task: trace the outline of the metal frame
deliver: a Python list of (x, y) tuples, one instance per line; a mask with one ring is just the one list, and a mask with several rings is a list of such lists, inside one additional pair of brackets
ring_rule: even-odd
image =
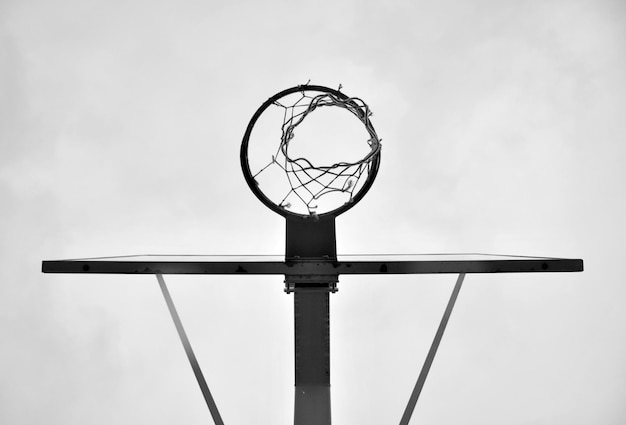
[[(42, 272), (47, 273), (117, 274), (155, 274), (174, 323), (215, 425), (224, 424), (192, 349), (163, 278), (163, 274), (252, 275), (285, 275), (285, 291), (294, 295), (294, 352), (295, 362), (294, 425), (331, 425), (330, 362), (330, 293), (336, 292), (339, 274), (416, 274), (455, 273), (459, 275), (438, 329), (399, 424), (408, 425), (441, 341), (466, 273), (555, 272), (577, 272), (583, 270), (583, 260), (569, 259), (472, 254), (467, 259), (451, 260), (462, 255), (411, 256), (415, 258), (442, 258), (437, 260), (390, 260), (395, 256), (380, 256), (376, 259), (343, 261), (328, 258), (334, 256), (334, 239), (319, 238), (320, 244), (302, 248), (309, 254), (316, 249), (328, 252), (330, 256), (314, 259), (299, 259), (297, 244), (292, 246), (293, 259), (281, 261), (261, 261), (258, 256), (237, 258), (218, 256), (207, 262), (207, 256), (183, 256), (184, 260), (164, 259), (159, 256), (135, 256), (49, 261), (42, 261)], [(291, 235), (301, 236), (297, 231)]]

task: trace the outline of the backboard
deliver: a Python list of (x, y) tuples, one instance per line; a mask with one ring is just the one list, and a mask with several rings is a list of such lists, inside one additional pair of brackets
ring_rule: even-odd
[(483, 254), (416, 254), (412, 255), (340, 255), (335, 259), (286, 259), (282, 255), (138, 255), (43, 261), (42, 272), (47, 273), (136, 274), (189, 274), (212, 275), (309, 275), (322, 276), (386, 274), (495, 273), (558, 272), (575, 272), (583, 270), (583, 261), (579, 259)]

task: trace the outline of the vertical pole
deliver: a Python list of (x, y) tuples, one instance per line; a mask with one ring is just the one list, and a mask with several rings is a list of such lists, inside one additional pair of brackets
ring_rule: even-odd
[[(330, 282), (289, 282), (287, 275), (285, 283), (293, 288), (294, 298), (295, 378), (294, 425), (331, 425), (330, 394), (330, 333), (329, 300)], [(286, 225), (286, 259), (336, 259), (335, 217), (321, 219), (315, 218), (294, 218), (288, 217)]]
[(330, 396), (330, 347), (329, 324), (329, 295), (327, 291), (304, 290), (294, 292), (295, 346), (295, 392), (294, 425), (331, 425)]

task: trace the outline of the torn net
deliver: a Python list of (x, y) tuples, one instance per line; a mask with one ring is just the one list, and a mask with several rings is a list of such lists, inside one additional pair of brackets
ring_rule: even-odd
[[(358, 191), (366, 180), (381, 149), (381, 143), (369, 119), (372, 114), (367, 104), (358, 98), (342, 98), (330, 93), (325, 93), (313, 96), (302, 91), (298, 100), (290, 106), (277, 101), (272, 104), (284, 109), (281, 140), (275, 154), (271, 156), (271, 160), (253, 176), (255, 178), (272, 166), (280, 167), (286, 175), (290, 188), (278, 204), (280, 208), (289, 209), (293, 206), (287, 199), (296, 199), (304, 205), (309, 214), (313, 216), (317, 214), (318, 202), (322, 197), (335, 193), (345, 194), (347, 199), (345, 203), (351, 202)], [(290, 152), (290, 143), (294, 140), (296, 127), (301, 124), (307, 116), (318, 108), (329, 106), (344, 108), (358, 118), (364, 125), (370, 137), (365, 141), (369, 146), (369, 151), (365, 157), (355, 162), (338, 162), (328, 165), (316, 166), (305, 157), (291, 157)]]

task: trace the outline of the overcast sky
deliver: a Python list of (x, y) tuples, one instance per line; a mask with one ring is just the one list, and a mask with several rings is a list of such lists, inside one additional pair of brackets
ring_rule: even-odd
[[(372, 121), (383, 142), (382, 169), (364, 201), (337, 220), (339, 253), (379, 253), (478, 252), (584, 258), (586, 272), (566, 274), (468, 275), (411, 423), (419, 424), (626, 424), (626, 282), (623, 271), (626, 161), (626, 3), (620, 0), (564, 1), (208, 1), (7, 0), (0, 2), (0, 412), (1, 424), (207, 424), (211, 420), (153, 276), (42, 275), (40, 260), (130, 254), (282, 254), (284, 247), (284, 220), (263, 206), (247, 188), (239, 167), (239, 145), (249, 119), (261, 103), (276, 92), (305, 82), (333, 87), (365, 100), (375, 112)], [(293, 299), (283, 292), (282, 277), (167, 277), (170, 289), (226, 424), (288, 424), (293, 422)], [(334, 424), (398, 424), (456, 278), (447, 276), (343, 277), (331, 301), (332, 410)]]

